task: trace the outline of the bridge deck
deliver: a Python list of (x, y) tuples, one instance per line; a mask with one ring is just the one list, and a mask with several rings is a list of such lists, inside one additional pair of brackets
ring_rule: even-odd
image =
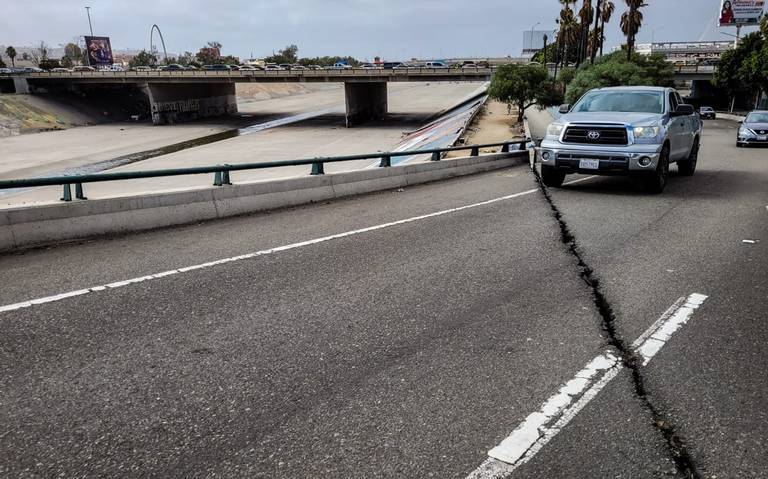
[(47, 72), (18, 75), (2, 75), (8, 77), (18, 76), (34, 82), (46, 82), (51, 81), (77, 83), (192, 83), (200, 82), (211, 83), (262, 82), (405, 82), (428, 81), (488, 81), (496, 69), (495, 68), (457, 69), (415, 68), (386, 70), (380, 69), (315, 70), (283, 71), (161, 71), (139, 72), (132, 71), (120, 72), (97, 71), (93, 72)]

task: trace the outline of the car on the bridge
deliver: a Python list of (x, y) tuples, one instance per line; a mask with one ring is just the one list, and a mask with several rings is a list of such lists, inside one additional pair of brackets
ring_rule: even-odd
[(716, 119), (716, 114), (715, 110), (711, 107), (706, 106), (702, 106), (699, 110), (699, 114), (702, 119)]
[(76, 66), (72, 68), (73, 73), (74, 72), (92, 72), (97, 70), (94, 67), (81, 65), (80, 66)]
[(285, 63), (283, 64), (279, 64), (279, 67), (284, 70), (291, 70), (293, 65), (291, 64)]
[(51, 69), (50, 72), (55, 73), (68, 73), (72, 71), (71, 69), (61, 67), (58, 67)]
[(382, 67), (378, 65), (371, 63), (364, 63), (360, 65), (360, 68), (367, 70), (375, 70), (382, 69)]
[(768, 145), (768, 111), (764, 110), (756, 110), (749, 113), (739, 127), (737, 135), (737, 147), (753, 145)]
[(266, 71), (278, 71), (283, 70), (285, 69), (276, 64), (272, 63), (269, 63), (265, 64), (264, 69)]
[(183, 66), (179, 64), (167, 64), (169, 65), (164, 65), (160, 67), (159, 68), (160, 71), (183, 71), (187, 69)]
[(309, 68), (311, 70), (322, 70), (323, 68), (322, 66), (318, 65), (309, 65), (308, 69)]
[(264, 69), (256, 65), (243, 65), (241, 66), (240, 67), (240, 71), (260, 71)]
[(0, 74), (12, 74), (13, 72), (13, 70), (9, 68), (3, 68), (5, 67), (1, 68), (0, 69)]
[(210, 65), (205, 65), (203, 66), (203, 70), (212, 71), (230, 71), (230, 66), (225, 64), (214, 64)]
[(429, 61), (425, 63), (425, 68), (442, 69), (447, 69), (448, 67), (444, 62), (440, 61)]
[(546, 135), (537, 151), (537, 157), (541, 163), (541, 177), (544, 184), (551, 187), (560, 187), (568, 173), (633, 176), (639, 178), (648, 192), (661, 193), (667, 184), (670, 163), (677, 163), (679, 174), (687, 176), (693, 175), (697, 165), (702, 123), (692, 105), (684, 104), (678, 92), (674, 88), (656, 87), (612, 87), (589, 90), (572, 106), (565, 104), (560, 107), (561, 117), (548, 126)]

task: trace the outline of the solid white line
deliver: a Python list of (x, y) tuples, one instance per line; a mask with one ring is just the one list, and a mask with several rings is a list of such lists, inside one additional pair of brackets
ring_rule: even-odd
[[(531, 414), (506, 438), (497, 446), (488, 452), (489, 457), (480, 466), (467, 476), (467, 479), (496, 479), (506, 476), (527, 462), (569, 423), (620, 371), (623, 365), (612, 353), (608, 351), (593, 359), (554, 395), (547, 400), (538, 411)], [(694, 293), (687, 298), (681, 297), (632, 344), (631, 348), (643, 357), (643, 366), (648, 364), (675, 332), (681, 328), (691, 317), (694, 311), (706, 300), (707, 296)]]
[[(41, 298), (0, 306), (0, 312), (7, 312), (29, 307), (33, 305), (58, 301), (71, 297), (109, 289), (113, 289), (133, 284), (220, 265), (311, 245), (413, 222), (492, 204), (503, 201), (508, 200), (535, 193), (539, 189), (531, 189), (525, 191), (476, 203), (382, 224), (282, 246), (250, 253), (171, 270), (135, 278), (129, 279)], [(572, 181), (565, 184), (573, 184), (591, 178), (587, 177)]]

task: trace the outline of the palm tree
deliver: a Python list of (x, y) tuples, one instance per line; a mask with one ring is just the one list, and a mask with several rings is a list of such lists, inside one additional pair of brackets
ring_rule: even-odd
[(647, 5), (643, 3), (643, 0), (625, 0), (629, 8), (630, 9), (622, 14), (620, 26), (622, 31), (627, 38), (627, 57), (628, 61), (631, 60), (632, 52), (634, 48), (636, 35), (639, 31), (642, 25), (643, 15), (639, 8)]
[(6, 55), (10, 58), (13, 67), (15, 67), (15, 62), (14, 60), (17, 54), (17, 53), (14, 47), (10, 46), (8, 46), (5, 51)]
[(589, 29), (594, 13), (591, 0), (584, 0), (581, 8), (579, 11), (578, 15), (580, 19), (579, 34), (579, 45), (577, 65), (583, 61), (586, 57), (586, 46)]
[(568, 8), (561, 11), (560, 22), (560, 34), (564, 49), (564, 65), (568, 64), (569, 59), (572, 48), (577, 47), (580, 39), (580, 27), (573, 12), (570, 8)]
[(600, 33), (601, 40), (600, 47), (600, 53), (601, 57), (603, 54), (604, 38), (605, 40), (604, 29), (605, 23), (609, 22), (615, 9), (615, 6), (613, 2), (608, 0), (602, 0), (601, 4), (600, 15), (601, 22)]
[(589, 34), (587, 45), (587, 51), (591, 58), (593, 63), (596, 56), (597, 51), (602, 41), (601, 31), (598, 29), (592, 29)]
[[(596, 6), (596, 10), (594, 15), (594, 19), (595, 23), (593, 29), (595, 39), (597, 39), (599, 30), (599, 22), (601, 15), (601, 11), (603, 0), (597, 0)], [(591, 64), (594, 64), (597, 51), (596, 44), (589, 48), (591, 60)], [(590, 41), (593, 34), (593, 33), (590, 33)]]

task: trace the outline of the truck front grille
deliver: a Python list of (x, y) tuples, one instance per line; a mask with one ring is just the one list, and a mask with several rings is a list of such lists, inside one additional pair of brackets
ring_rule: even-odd
[(628, 140), (626, 127), (609, 127), (569, 126), (566, 130), (562, 142), (569, 143), (605, 145), (627, 145)]

